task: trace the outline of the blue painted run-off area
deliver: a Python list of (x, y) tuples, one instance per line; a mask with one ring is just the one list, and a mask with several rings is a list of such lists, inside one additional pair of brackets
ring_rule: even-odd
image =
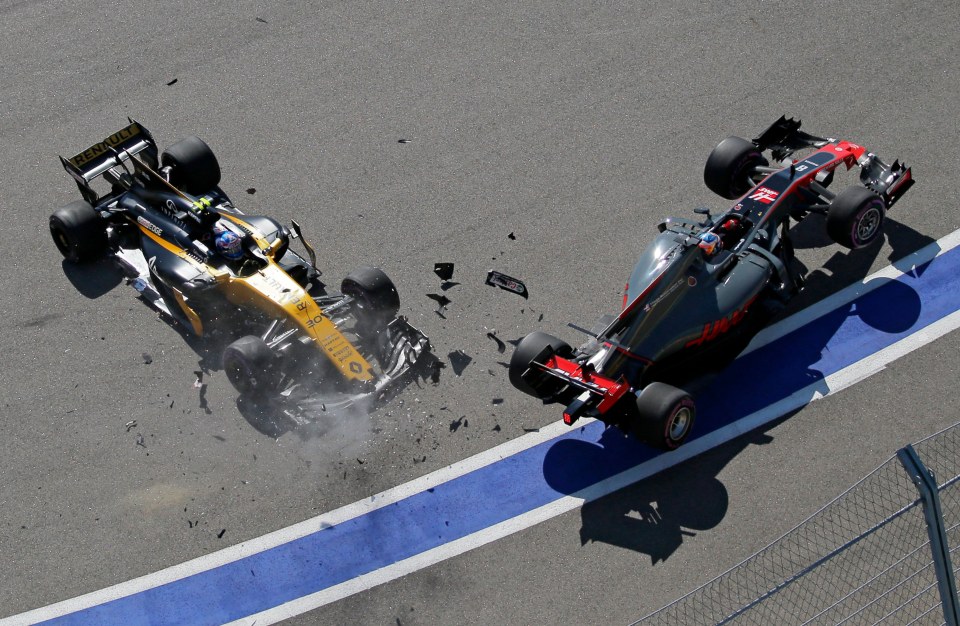
[[(563, 441), (600, 442), (604, 426), (596, 422), (420, 493), (302, 538), (201, 573), (50, 621), (59, 624), (219, 624), (244, 617), (322, 590), (466, 536), (549, 503), (649, 460), (659, 453), (625, 438), (603, 438), (604, 453), (587, 455), (582, 461), (564, 454), (562, 467), (547, 457), (552, 447)], [(694, 438), (723, 427), (819, 381), (960, 309), (960, 249), (953, 249), (915, 272), (895, 279), (875, 279), (883, 283), (860, 298), (739, 359), (698, 396), (699, 415)]]

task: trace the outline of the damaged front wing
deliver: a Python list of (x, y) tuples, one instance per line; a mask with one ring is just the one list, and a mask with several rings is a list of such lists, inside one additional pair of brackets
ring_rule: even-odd
[(382, 369), (373, 385), (359, 392), (328, 394), (319, 392), (309, 383), (296, 383), (281, 392), (277, 400), (280, 410), (295, 423), (302, 425), (312, 421), (322, 414), (330, 414), (356, 407), (368, 409), (386, 397), (396, 383), (412, 372), (424, 354), (430, 351), (430, 341), (424, 333), (409, 323), (405, 317), (397, 316), (379, 336), (380, 364)]

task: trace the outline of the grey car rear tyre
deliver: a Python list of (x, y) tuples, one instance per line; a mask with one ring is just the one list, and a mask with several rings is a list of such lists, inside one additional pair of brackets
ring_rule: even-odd
[(649, 445), (664, 450), (672, 450), (678, 448), (688, 437), (695, 423), (696, 409), (692, 397), (684, 391), (665, 383), (653, 382), (646, 386), (637, 396), (636, 405), (637, 415), (633, 430), (636, 436)]
[(547, 377), (531, 382), (524, 379), (523, 375), (534, 361), (542, 363), (554, 354), (566, 358), (572, 356), (573, 350), (565, 341), (539, 330), (526, 335), (517, 346), (512, 355), (509, 368), (509, 379), (513, 386), (527, 394), (540, 399), (548, 398), (562, 387), (562, 382), (551, 377)]

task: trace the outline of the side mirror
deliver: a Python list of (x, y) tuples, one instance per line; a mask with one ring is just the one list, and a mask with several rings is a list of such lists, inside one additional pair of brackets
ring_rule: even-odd
[(301, 228), (298, 222), (294, 220), (291, 220), (291, 227), (294, 238), (299, 239), (304, 247), (307, 251), (310, 260), (311, 266), (314, 270), (317, 270), (316, 265), (316, 255), (313, 248), (303, 237)]

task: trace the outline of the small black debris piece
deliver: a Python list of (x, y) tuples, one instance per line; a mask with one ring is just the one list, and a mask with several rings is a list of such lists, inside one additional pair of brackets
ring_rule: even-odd
[(499, 405), (503, 403), (505, 399), (501, 398), (494, 398), (491, 400), (491, 404), (495, 405)]
[(448, 281), (452, 279), (454, 268), (454, 263), (434, 263), (434, 273), (442, 280)]
[(255, 187), (251, 187), (246, 189), (246, 193), (251, 194), (249, 195), (254, 195), (256, 192), (257, 191)]
[(486, 284), (500, 288), (517, 294), (526, 299), (529, 297), (528, 290), (524, 283), (520, 280), (494, 270), (489, 270), (486, 280)]
[(358, 464), (364, 464), (364, 461), (362, 459), (358, 458), (357, 459)]
[(495, 332), (492, 331), (487, 333), (487, 337), (491, 338), (496, 342), (497, 346), (498, 353), (504, 353), (506, 349), (506, 344), (496, 336)]
[(207, 387), (207, 383), (201, 383), (199, 387), (199, 407), (203, 409), (207, 415), (212, 414), (212, 410), (209, 408), (208, 401), (206, 397)]
[(462, 426), (467, 426), (464, 422), (465, 416), (461, 416), (461, 417), (455, 420), (451, 421), (449, 426), (450, 432), (455, 432)]
[(508, 239), (512, 240), (516, 240), (517, 239), (513, 231), (508, 234)]
[(152, 356), (147, 353), (142, 353), (142, 357), (143, 363), (147, 365), (152, 364), (153, 360)]
[(446, 280), (441, 283), (440, 287), (442, 291), (446, 291), (455, 286), (460, 285), (460, 283), (458, 282)]
[(472, 358), (461, 350), (457, 350), (449, 353), (448, 356), (451, 365), (456, 375), (461, 376), (466, 367), (472, 362)]
[(500, 432), (501, 430), (501, 428), (499, 424), (496, 424), (492, 429), (493, 432)]
[(431, 382), (434, 384), (438, 384), (440, 380), (440, 370), (446, 367), (445, 363), (444, 363), (438, 359), (433, 362), (433, 366), (431, 376)]
[(217, 534), (217, 538), (219, 539), (222, 538), (225, 533), (226, 529), (224, 528)]
[(256, 20), (259, 22), (266, 24), (268, 24), (268, 22), (264, 19), (260, 17), (256, 17)]
[(538, 428), (529, 428), (523, 427), (522, 429), (525, 433), (529, 433), (538, 432), (541, 430)]
[(178, 82), (178, 80), (179, 79), (175, 78), (165, 84), (167, 84), (167, 86), (171, 86)]
[(411, 142), (411, 140), (410, 139), (402, 138), (398, 140), (398, 143), (402, 144), (406, 144)]
[(539, 322), (543, 321), (544, 315), (541, 313), (538, 318), (538, 322)]

